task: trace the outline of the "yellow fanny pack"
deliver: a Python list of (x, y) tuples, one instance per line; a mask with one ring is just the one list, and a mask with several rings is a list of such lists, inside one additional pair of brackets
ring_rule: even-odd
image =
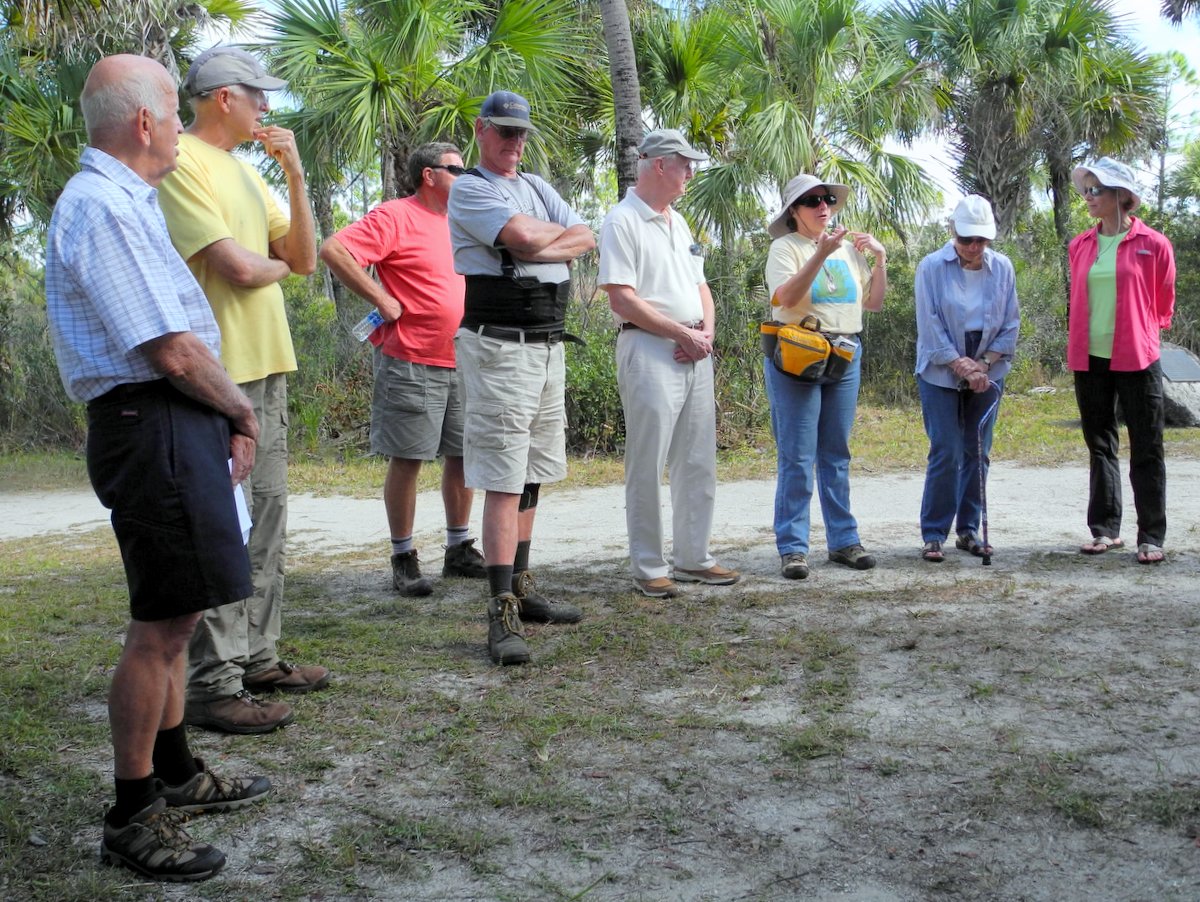
[(804, 382), (826, 383), (838, 380), (845, 374), (858, 348), (858, 342), (845, 335), (830, 336), (820, 331), (820, 320), (810, 313), (799, 324), (785, 324), (774, 321), (763, 322), (760, 326), (760, 338), (764, 353), (778, 371)]

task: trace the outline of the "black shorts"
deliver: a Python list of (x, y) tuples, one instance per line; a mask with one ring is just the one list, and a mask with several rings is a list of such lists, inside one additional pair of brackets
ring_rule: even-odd
[(236, 601), (253, 595), (249, 561), (237, 517), (229, 472), (230, 438), (228, 419), (184, 395), (164, 380), (122, 385), (88, 404), (87, 466), (91, 483), (102, 504), (112, 510), (112, 524), (123, 559), (129, 590), (132, 619), (144, 621), (164, 620)]

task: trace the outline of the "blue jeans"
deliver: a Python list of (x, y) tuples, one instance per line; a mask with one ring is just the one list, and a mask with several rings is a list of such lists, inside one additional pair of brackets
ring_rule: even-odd
[[(936, 386), (917, 377), (925, 430), (930, 443), (921, 512), (922, 541), (945, 541), (954, 525), (958, 534), (977, 534), (980, 527), (982, 506), (981, 465), (986, 483), (996, 412), (989, 418), (982, 432), (982, 458), (980, 454), (980, 421), (997, 399), (996, 389), (978, 393)], [(998, 384), (1003, 395), (1002, 379)]]
[(850, 456), (849, 439), (855, 415), (860, 382), (862, 345), (841, 380), (827, 384), (803, 383), (777, 371), (769, 359), (764, 359), (765, 380), (777, 450), (777, 479), (774, 520), (777, 547), (780, 555), (809, 552), (810, 505), (813, 492), (814, 468), (829, 549), (836, 550), (860, 543), (857, 524), (850, 510), (849, 471)]

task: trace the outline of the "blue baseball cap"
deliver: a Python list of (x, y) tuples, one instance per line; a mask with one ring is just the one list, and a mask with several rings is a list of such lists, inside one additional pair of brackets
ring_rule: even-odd
[(496, 91), (487, 97), (482, 104), (479, 116), (493, 124), (527, 129), (536, 131), (529, 118), (530, 106), (527, 100), (518, 94), (507, 91)]

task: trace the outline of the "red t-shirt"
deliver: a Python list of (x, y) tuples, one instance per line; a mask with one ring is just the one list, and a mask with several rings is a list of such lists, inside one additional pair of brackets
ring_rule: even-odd
[(362, 267), (374, 265), (382, 288), (402, 304), (403, 311), (399, 320), (379, 326), (368, 339), (386, 355), (422, 364), (447, 367), (455, 367), (453, 337), (463, 318), (465, 282), (463, 277), (455, 272), (447, 216), (432, 211), (412, 196), (386, 202), (334, 235)]

